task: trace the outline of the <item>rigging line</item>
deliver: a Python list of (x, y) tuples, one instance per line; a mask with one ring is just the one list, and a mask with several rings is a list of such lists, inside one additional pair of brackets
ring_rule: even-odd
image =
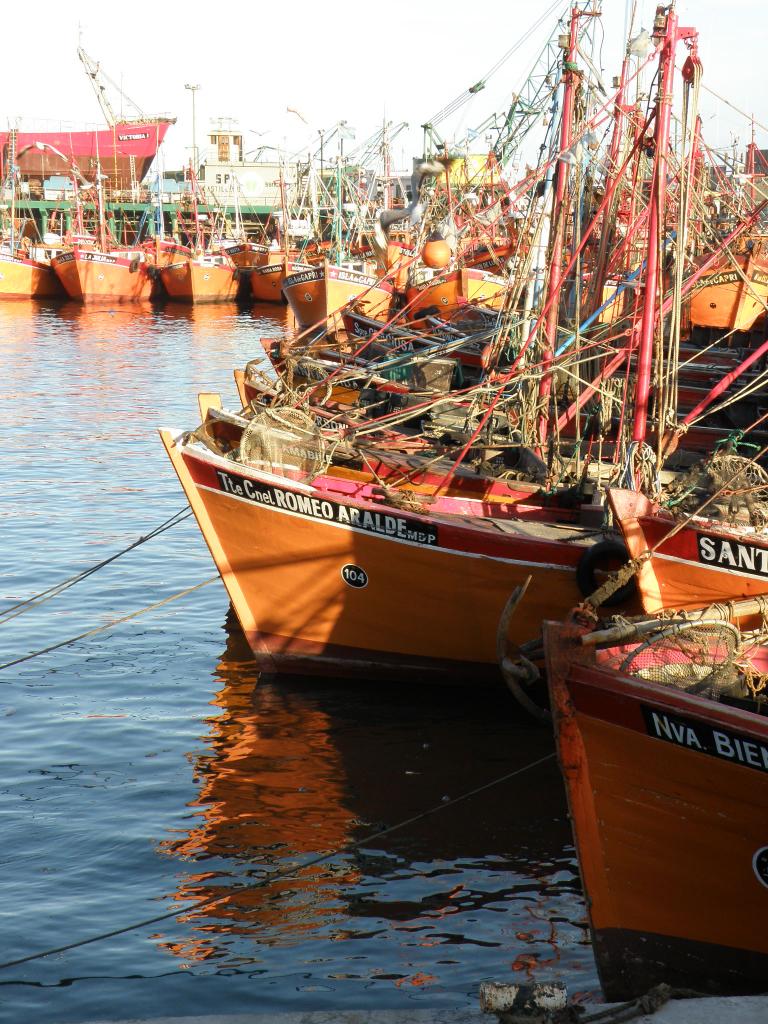
[[(371, 433), (375, 433), (383, 428), (392, 427), (412, 417), (415, 410), (423, 410), (436, 409), (444, 405), (455, 405), (460, 406), (467, 400), (485, 393), (489, 383), (497, 382), (481, 381), (466, 388), (439, 395), (424, 402), (411, 406), (407, 410), (388, 413), (365, 421), (364, 425), (357, 427), (353, 425), (347, 439), (353, 442), (359, 437)], [(504, 375), (505, 379), (501, 381), (502, 391), (506, 388), (516, 386), (525, 381), (537, 379), (542, 363), (531, 363), (515, 372), (514, 379)], [(588, 350), (604, 350), (612, 339), (597, 338), (584, 343), (581, 350), (584, 363), (589, 359)], [(507, 398), (512, 398), (511, 394), (507, 390)], [(614, 351), (608, 347), (608, 352)], [(497, 395), (497, 400), (502, 396)]]
[[(496, 397), (489, 405), (472, 435), (455, 460), (451, 469), (436, 486), (435, 495), (445, 486), (463, 460), (493, 412), (501, 396), (503, 389), (500, 390)], [(505, 373), (501, 383), (505, 383), (512, 380), (527, 350), (548, 313), (550, 307), (557, 298), (557, 293), (553, 293), (547, 299), (541, 309), (528, 337), (521, 347), (510, 369)], [(596, 227), (597, 219), (608, 201), (610, 194), (606, 193), (582, 237), (578, 247), (571, 256), (561, 278), (566, 281), (586, 243)], [(631, 149), (617, 175), (617, 182), (623, 174), (641, 143), (642, 134)], [(650, 121), (650, 115), (642, 129), (643, 135)]]
[(18, 602), (0, 612), (0, 625), (7, 621), (56, 596), (147, 541), (159, 535), (193, 515), (188, 507), (178, 511), (168, 519), (145, 535), (141, 536), (124, 549), (31, 597)]
[(750, 397), (756, 392), (762, 391), (768, 381), (768, 368), (753, 378), (749, 379), (730, 394), (726, 390), (724, 399), (716, 405), (707, 407), (698, 417), (688, 423), (688, 427), (695, 426), (707, 417), (718, 413), (736, 402), (740, 402)]
[(757, 127), (764, 131), (768, 132), (768, 127), (757, 120), (751, 115), (746, 113), (730, 101), (702, 82), (700, 87), (717, 99), (724, 103)]
[(152, 604), (71, 638), (49, 646), (0, 665), (0, 672), (11, 667), (72, 644), (78, 641), (95, 635), (172, 602), (214, 582), (220, 578), (218, 574), (204, 581)]
[[(503, 65), (536, 31), (561, 5), (561, 0), (555, 0), (550, 5), (513, 45), (511, 49), (495, 63), (491, 69), (485, 73), (479, 81), (484, 83), (497, 72)], [(465, 102), (475, 94), (468, 88), (429, 119), (428, 123), (435, 126), (450, 116)], [(566, 9), (559, 20), (564, 19), (567, 13)]]
[(552, 752), (498, 778), (410, 817), (396, 824), (377, 831), (359, 840), (352, 841), (331, 851), (313, 857), (299, 865), (294, 865), (265, 875), (255, 883), (232, 888), (224, 895), (197, 902), (186, 908), (179, 908), (103, 933), (50, 949), (5, 962), (0, 963), (0, 970), (63, 953), (86, 945), (118, 936), (176, 917), (209, 909), (243, 892), (251, 892), (262, 888), (274, 881), (295, 875), (299, 872), (330, 860), (342, 854), (355, 851), (375, 840), (391, 834), (448, 808), (456, 805), (554, 759), (556, 755)]
[[(768, 195), (758, 182), (753, 179), (749, 184), (749, 188), (759, 195), (762, 198), (766, 198)], [(740, 173), (737, 166), (734, 161), (729, 158), (724, 152), (721, 156), (723, 164), (731, 169), (735, 174)], [(735, 196), (728, 197), (735, 199)]]
[[(620, 90), (616, 90), (610, 94), (597, 110), (595, 110), (572, 139), (571, 146), (581, 142), (590, 130), (598, 128), (606, 121), (610, 121), (613, 116), (613, 109)], [(515, 202), (540, 181), (566, 150), (553, 152), (544, 164), (539, 164), (533, 173), (527, 175), (510, 190), (510, 197)], [(657, 51), (653, 50), (637, 68), (625, 83), (627, 87), (638, 78), (645, 69), (657, 56)], [(650, 93), (646, 107), (645, 121), (642, 127), (642, 132), (646, 132), (656, 114), (651, 110)], [(658, 76), (657, 69), (651, 86), (651, 90)]]

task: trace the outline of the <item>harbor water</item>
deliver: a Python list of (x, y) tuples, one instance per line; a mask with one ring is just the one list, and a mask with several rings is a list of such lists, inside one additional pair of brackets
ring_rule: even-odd
[[(475, 1006), (481, 980), (565, 980), (570, 994), (598, 991), (563, 790), (554, 758), (458, 803), (455, 799), (553, 753), (551, 735), (524, 717), (503, 687), (457, 688), (258, 676), (218, 580), (152, 612), (0, 671), (2, 869), (0, 873), (0, 963), (73, 943), (168, 913), (167, 920), (0, 971), (0, 1021), (68, 1022), (221, 1013)], [(134, 543), (186, 505), (156, 433), (159, 424), (186, 429), (197, 424), (197, 392), (220, 391), (225, 405), (237, 405), (232, 370), (260, 354), (259, 337), (282, 333), (286, 317), (281, 307), (95, 308), (7, 303), (0, 306), (2, 611)], [(0, 622), (2, 664), (51, 646), (178, 593), (216, 574), (194, 520), (189, 517), (54, 599)], [(369, 842), (365, 837), (413, 817), (411, 825)], [(184, 913), (193, 902), (221, 897), (212, 908)]]

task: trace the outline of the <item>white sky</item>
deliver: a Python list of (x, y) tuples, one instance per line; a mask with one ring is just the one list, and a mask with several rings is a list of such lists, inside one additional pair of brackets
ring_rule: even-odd
[[(317, 131), (345, 118), (356, 130), (358, 143), (377, 129), (383, 118), (413, 126), (394, 146), (396, 162), (405, 168), (422, 147), (419, 125), (484, 75), (549, 6), (549, 0), (431, 0), (386, 0), (379, 4), (348, 0), (293, 0), (283, 3), (254, 0), (157, 0), (139, 5), (106, 0), (37, 0), (28, 7), (14, 0), (3, 3), (3, 58), (0, 64), (0, 124), (14, 123), (16, 117), (101, 123), (101, 113), (76, 53), (80, 25), (83, 47), (147, 114), (171, 113), (179, 119), (166, 138), (165, 167), (180, 166), (191, 146), (191, 96), (184, 83), (200, 84), (196, 97), (198, 146), (204, 143), (210, 117), (232, 116), (241, 122), (247, 150), (265, 144), (296, 150), (317, 142)], [(768, 10), (765, 0), (681, 0), (677, 9), (681, 22), (699, 28), (705, 84), (749, 112), (764, 96)], [(489, 82), (452, 123), (458, 131), (479, 123), (495, 109), (502, 110), (524, 79), (538, 51), (555, 26), (554, 14)], [(714, 146), (729, 145), (735, 132), (748, 142), (749, 124), (703, 92), (701, 101), (705, 138)], [(602, 66), (607, 84), (620, 68), (626, 0), (604, 0)], [(638, 23), (650, 30), (656, 4), (651, 0), (638, 0)], [(309, 125), (285, 110), (289, 105), (302, 112)], [(754, 115), (768, 125), (768, 110), (757, 108)], [(768, 148), (768, 134), (758, 130), (757, 142)], [(119, 96), (111, 99), (119, 111)]]

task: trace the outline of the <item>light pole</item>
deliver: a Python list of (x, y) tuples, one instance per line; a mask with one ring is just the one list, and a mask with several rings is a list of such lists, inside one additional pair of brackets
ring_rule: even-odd
[(196, 91), (200, 89), (200, 84), (185, 84), (184, 89), (191, 91), (192, 101), (192, 161), (196, 176), (199, 169), (198, 152), (196, 142), (196, 122), (195, 99)]
[(338, 131), (340, 143), (340, 156), (342, 164), (344, 160), (344, 141), (347, 136), (346, 132), (347, 126), (346, 120), (341, 120), (339, 123), (339, 127)]

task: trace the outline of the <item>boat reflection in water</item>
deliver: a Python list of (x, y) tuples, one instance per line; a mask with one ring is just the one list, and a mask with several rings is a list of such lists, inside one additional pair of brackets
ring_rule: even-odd
[[(344, 806), (344, 773), (340, 758), (329, 739), (329, 716), (302, 695), (260, 681), (245, 640), (234, 622), (228, 623), (229, 641), (217, 673), (223, 686), (212, 702), (221, 712), (208, 720), (210, 728), (206, 751), (195, 756), (194, 767), (199, 793), (191, 805), (196, 823), (188, 832), (160, 844), (165, 853), (198, 863), (210, 861), (210, 870), (187, 875), (174, 897), (180, 901), (211, 899), (227, 893), (236, 878), (238, 884), (255, 882), (264, 871), (277, 871), (293, 856), (333, 849), (348, 842), (354, 814)], [(216, 937), (252, 931), (261, 943), (275, 940), (273, 936), (318, 927), (331, 912), (332, 892), (325, 889), (325, 882), (353, 881), (351, 877), (340, 879), (321, 865), (260, 888), (238, 890), (210, 911), (215, 923), (206, 915), (190, 915), (207, 937), (169, 948), (184, 957), (202, 960), (215, 953)]]
[(113, 372), (145, 365), (146, 358), (152, 358), (157, 372), (165, 372), (166, 360), (172, 360), (178, 378), (178, 359), (191, 359), (191, 378), (196, 381), (198, 390), (203, 383), (220, 384), (227, 404), (238, 405), (230, 370), (211, 370), (211, 348), (215, 347), (217, 354), (231, 353), (232, 364), (241, 361), (244, 349), (249, 358), (263, 357), (263, 349), (259, 341), (260, 336), (280, 338), (290, 336), (294, 329), (292, 315), (283, 308), (256, 306), (244, 309), (235, 303), (191, 304), (169, 303), (161, 307), (146, 303), (129, 306), (90, 306), (69, 302), (47, 305), (29, 302), (11, 304), (0, 304), (0, 325), (15, 316), (14, 322), (35, 323), (35, 315), (43, 308), (54, 332), (63, 334), (95, 358), (97, 372), (102, 364)]
[[(344, 854), (333, 851), (502, 776), (552, 751), (552, 737), (517, 716), (504, 691), (487, 691), (480, 702), (466, 690), (392, 687), (367, 691), (338, 681), (258, 676), (242, 633), (230, 612), (227, 649), (216, 670), (221, 683), (203, 750), (192, 755), (198, 794), (191, 803), (192, 827), (160, 843), (164, 854), (188, 863), (171, 898), (181, 904), (224, 897), (215, 907), (179, 914), (183, 937), (160, 945), (187, 962), (211, 961), (216, 967), (282, 977), (295, 971), (335, 991), (341, 979), (430, 988), (443, 992), (475, 992), (478, 979), (515, 969), (532, 974), (540, 967), (548, 977), (579, 974), (584, 987), (597, 986), (563, 797), (554, 759), (519, 777)], [(328, 860), (253, 888), (264, 874), (288, 869), (328, 852)]]

